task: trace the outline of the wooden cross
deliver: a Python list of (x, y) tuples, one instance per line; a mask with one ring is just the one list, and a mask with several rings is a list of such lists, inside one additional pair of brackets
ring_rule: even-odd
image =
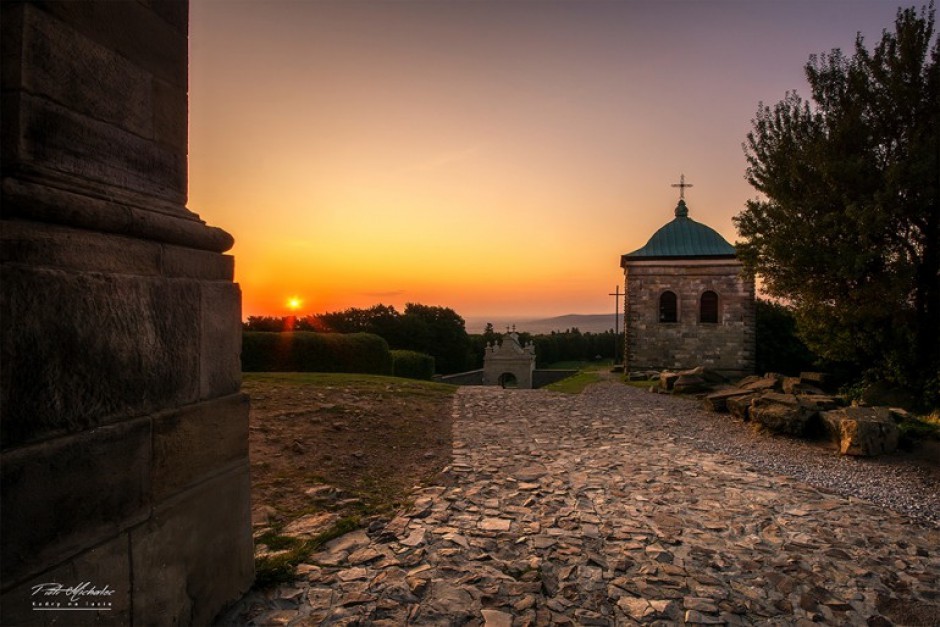
[(684, 199), (684, 189), (688, 187), (692, 187), (694, 185), (685, 183), (684, 174), (680, 174), (680, 184), (673, 184), (670, 186), (680, 188), (680, 199)]

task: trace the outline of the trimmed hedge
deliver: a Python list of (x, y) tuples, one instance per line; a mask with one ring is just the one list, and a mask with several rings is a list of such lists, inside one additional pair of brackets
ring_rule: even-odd
[(427, 380), (431, 380), (435, 371), (435, 360), (432, 356), (419, 352), (407, 350), (391, 350), (394, 376), (414, 379)]
[(246, 372), (335, 372), (392, 375), (392, 357), (386, 341), (377, 335), (364, 333), (345, 334), (305, 332), (243, 332), (242, 337), (242, 370)]

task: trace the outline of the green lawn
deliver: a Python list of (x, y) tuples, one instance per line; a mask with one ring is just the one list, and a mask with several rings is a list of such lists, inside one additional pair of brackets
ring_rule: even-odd
[(609, 359), (604, 359), (595, 361), (562, 361), (549, 364), (545, 369), (569, 370), (592, 371), (608, 371), (613, 365), (613, 360)]
[(431, 394), (435, 395), (453, 393), (457, 386), (447, 384), (395, 377), (378, 375), (338, 373), (296, 372), (260, 372), (258, 373), (242, 373), (243, 383), (300, 385), (312, 385), (322, 387), (353, 387), (364, 392), (374, 392), (387, 391), (391, 385), (394, 391), (409, 394)]
[(571, 394), (580, 394), (587, 386), (602, 380), (599, 374), (595, 371), (582, 371), (572, 376), (557, 382), (548, 385), (543, 388), (547, 390)]

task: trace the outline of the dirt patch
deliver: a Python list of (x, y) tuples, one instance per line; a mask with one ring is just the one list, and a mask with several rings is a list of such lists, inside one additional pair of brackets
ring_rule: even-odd
[(430, 481), (450, 462), (452, 446), (452, 386), (384, 377), (300, 373), (278, 374), (246, 374), (242, 389), (251, 396), (249, 445), (252, 477), (253, 522), (257, 537), (272, 529), (278, 531), (302, 516), (330, 512), (337, 518), (358, 517), (365, 523), (369, 517), (388, 514), (402, 506), (414, 485)]

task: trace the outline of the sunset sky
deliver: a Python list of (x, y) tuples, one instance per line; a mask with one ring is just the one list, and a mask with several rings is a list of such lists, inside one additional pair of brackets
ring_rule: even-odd
[(209, 223), (235, 235), (236, 278), (243, 290), (243, 315), (285, 315), (289, 298), (300, 298), (302, 313), (411, 302), (451, 307), (466, 318), (523, 319), (573, 313), (606, 313), (614, 308), (609, 294), (622, 280), (619, 256), (642, 246), (654, 231), (673, 218), (680, 173), (695, 186), (685, 192), (691, 217), (712, 227), (733, 243), (737, 239), (731, 219), (755, 193), (745, 182), (742, 144), (760, 100), (772, 105), (792, 89), (809, 96), (802, 68), (809, 56), (838, 46), (848, 53), (859, 30), (871, 47), (892, 24), (898, 4), (879, 0), (538, 2), (433, 1), (357, 2), (191, 0), (189, 207)]

